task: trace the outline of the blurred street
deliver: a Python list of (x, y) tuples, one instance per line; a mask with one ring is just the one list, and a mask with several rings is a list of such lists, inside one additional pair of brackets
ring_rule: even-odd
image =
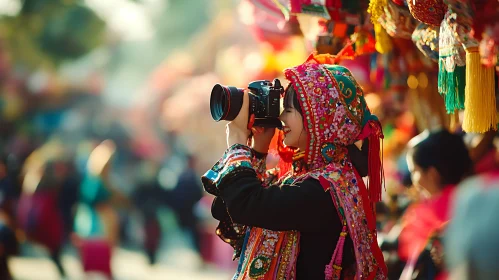
[[(112, 261), (112, 267), (116, 280), (148, 280), (162, 279), (189, 280), (193, 279), (206, 280), (216, 280), (229, 279), (232, 277), (234, 269), (228, 269), (222, 270), (217, 268), (211, 264), (202, 264), (197, 254), (189, 247), (188, 240), (180, 231), (174, 229), (168, 237), (163, 240), (163, 245), (161, 249), (162, 254), (158, 257), (158, 263), (154, 265), (149, 265), (146, 256), (138, 250), (132, 249), (116, 248)], [(15, 280), (54, 280), (61, 279), (53, 262), (48, 257), (43, 257), (47, 253), (40, 247), (36, 247), (30, 246), (23, 249), (25, 257), (13, 257), (9, 262)], [(93, 278), (84, 276), (80, 262), (74, 249), (67, 248), (63, 254), (62, 260), (64, 268), (68, 271), (68, 277), (64, 279), (76, 280), (83, 279), (102, 279), (97, 276)]]
[[(257, 148), (258, 131), (253, 133), (253, 166), (264, 181), (263, 185), (328, 177), (319, 172), (331, 172), (341, 164), (342, 170), (329, 174), (333, 185), (355, 201), (355, 211), (371, 211), (363, 199), (375, 199), (375, 217), (357, 215), (369, 228), (368, 237), (376, 230), (390, 279), (435, 280), (461, 266), (478, 273), (480, 269), (467, 265), (484, 262), (485, 272), (495, 271), (494, 277), (469, 277), (474, 280), (499, 278), (499, 223), (492, 214), (499, 204), (499, 40), (499, 0), (451, 0), (445, 1), (367, 0), (0, 0), (0, 280), (138, 280), (159, 279), (218, 280), (231, 279), (239, 264), (231, 259), (242, 247), (253, 250), (240, 269), (258, 269), (262, 255), (252, 239), (266, 243), (268, 235), (245, 234), (236, 223), (247, 223), (251, 233), (262, 226), (269, 230), (296, 230), (304, 208), (298, 199), (296, 217), (281, 209), (269, 212), (261, 195), (256, 200), (265, 216), (243, 208), (252, 219), (233, 219), (230, 208), (247, 207), (255, 192), (246, 192), (243, 202), (230, 204), (224, 196), (224, 177), (240, 167), (239, 154), (235, 165), (224, 159), (230, 145), (226, 123), (244, 110), (231, 86), (251, 93), (249, 125), (255, 119), (276, 122), (286, 126), (265, 143), (265, 151)], [(305, 83), (318, 96), (314, 104), (331, 106), (319, 110), (329, 115), (318, 118), (306, 99), (305, 84), (294, 83), (287, 70), (303, 63), (336, 70), (327, 85), (334, 98), (327, 98), (323, 76)], [(336, 176), (348, 168), (363, 170), (368, 189), (362, 191), (360, 178), (336, 181)], [(272, 266), (284, 260), (281, 251), (297, 253), (298, 263), (307, 250), (289, 250), (283, 246), (273, 252)], [(485, 176), (482, 183), (473, 183), (475, 194), (462, 187), (471, 175)], [(264, 81), (282, 81), (281, 104), (277, 92)], [(293, 226), (279, 226), (283, 217), (266, 214), (280, 213), (293, 218)], [(272, 206), (288, 205), (287, 195), (276, 196)], [(340, 125), (358, 126), (347, 131), (329, 121), (338, 120), (346, 109)], [(200, 178), (208, 171), (217, 174), (214, 184)], [(348, 208), (337, 199), (335, 215)], [(294, 114), (291, 128), (285, 119), (287, 110)], [(283, 138), (293, 139), (291, 131), (296, 132), (296, 143), (285, 142)], [(348, 228), (349, 239), (361, 231)], [(456, 246), (444, 246), (449, 235)], [(331, 135), (340, 131), (349, 141)], [(260, 218), (274, 217), (270, 223), (261, 223)], [(452, 266), (448, 256), (460, 256)], [(259, 152), (267, 152), (266, 161), (259, 158)], [(264, 266), (269, 274), (277, 270)], [(457, 252), (444, 254), (450, 247)], [(254, 127), (267, 126), (255, 121)], [(453, 147), (447, 139), (456, 139)]]
[[(152, 267), (148, 265), (146, 259), (142, 254), (121, 249), (118, 249), (113, 259), (112, 267), (116, 274), (116, 280), (155, 279), (163, 279), (188, 280), (192, 279), (209, 280), (230, 279), (233, 273), (227, 272), (223, 272), (209, 267), (201, 269), (196, 269), (189, 264), (193, 261), (196, 262), (196, 257), (186, 252), (180, 252), (176, 257), (176, 262), (180, 263), (176, 266), (172, 260), (172, 264), (158, 264)], [(15, 257), (11, 259), (9, 264), (16, 279), (21, 280), (53, 280), (60, 279), (55, 266), (49, 259), (43, 258), (35, 258)], [(70, 256), (63, 256), (63, 265), (68, 269), (69, 279), (85, 279), (77, 258)]]

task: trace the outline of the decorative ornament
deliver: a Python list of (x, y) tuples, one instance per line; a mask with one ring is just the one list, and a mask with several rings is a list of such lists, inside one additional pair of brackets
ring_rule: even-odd
[(465, 52), (463, 47), (454, 35), (453, 26), (455, 23), (452, 18), (452, 12), (448, 11), (440, 26), (439, 37), (439, 55), (438, 92), (444, 97), (446, 109), (448, 114), (451, 114), (458, 110), (464, 109), (464, 100), (466, 69)]
[(434, 62), (438, 62), (439, 56), (439, 33), (440, 29), (437, 27), (428, 25), (424, 23), (420, 23), (416, 28), (412, 35), (412, 40), (420, 51), (427, 57), (434, 61)]
[(484, 133), (491, 129), (497, 129), (497, 114), (495, 98), (495, 72), (493, 68), (488, 68), (483, 66), (480, 61), (480, 55), (478, 51), (479, 42), (473, 36), (472, 28), (475, 15), (473, 11), (471, 0), (446, 0), (450, 14), (449, 18), (453, 28), (454, 34), (466, 50), (466, 76), (465, 99), (465, 106), (463, 124), (463, 130), (467, 132), (478, 133)]
[(329, 162), (333, 161), (336, 147), (331, 143), (326, 143), (322, 146), (321, 153), (325, 163), (329, 163)]
[(267, 271), (269, 270), (270, 266), (271, 259), (267, 257), (261, 256), (257, 256), (252, 262), (250, 266), (249, 273), (250, 278), (255, 278), (259, 277), (264, 276)]
[(385, 29), (390, 36), (400, 38), (406, 39), (410, 39), (416, 25), (416, 21), (412, 16), (407, 8), (399, 6), (390, 1), (388, 3), (384, 8), (384, 14), (380, 16), (379, 20), (378, 20)]
[(409, 0), (407, 2), (410, 12), (414, 17), (416, 19), (423, 23), (428, 25), (439, 26), (441, 23), (445, 15), (448, 6), (444, 4), (442, 0)]

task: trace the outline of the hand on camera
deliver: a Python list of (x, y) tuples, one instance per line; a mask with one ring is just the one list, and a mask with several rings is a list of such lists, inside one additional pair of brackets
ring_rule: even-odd
[(269, 147), (273, 137), (275, 133), (275, 128), (270, 128), (254, 127), (250, 130), (253, 132), (253, 146), (252, 148), (256, 151), (260, 153), (268, 153)]
[(247, 141), (250, 134), (250, 130), (248, 129), (249, 109), (249, 99), (248, 92), (245, 90), (243, 98), (243, 103), (239, 113), (234, 120), (228, 123), (226, 127), (227, 141), (227, 146), (230, 147), (235, 144), (240, 144), (247, 145)]

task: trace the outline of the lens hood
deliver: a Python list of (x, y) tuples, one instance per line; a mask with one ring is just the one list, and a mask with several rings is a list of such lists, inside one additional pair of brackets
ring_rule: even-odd
[(244, 90), (231, 86), (225, 86), (220, 84), (216, 84), (213, 88), (211, 93), (210, 102), (210, 109), (212, 117), (215, 121), (219, 121), (223, 120), (230, 121), (234, 120), (238, 114), (243, 104), (243, 100)]

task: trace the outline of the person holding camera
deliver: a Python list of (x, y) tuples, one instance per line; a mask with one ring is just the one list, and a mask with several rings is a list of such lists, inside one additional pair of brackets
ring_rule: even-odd
[[(383, 137), (380, 124), (376, 117), (370, 114), (361, 89), (348, 69), (334, 64), (334, 57), (327, 55), (311, 55), (305, 63), (283, 71), (290, 83), (285, 92), (277, 78), (272, 85), (264, 80), (250, 83), (249, 92), (231, 87), (215, 86), (211, 98), (212, 117), (216, 120), (231, 120), (227, 127), (227, 142), (228, 148), (222, 157), (202, 178), (205, 190), (216, 196), (212, 209), (213, 216), (221, 222), (215, 232), (235, 249), (234, 258), (239, 258), (239, 264), (234, 279), (386, 279), (387, 272), (381, 251), (377, 245), (374, 203), (381, 199), (381, 184), (382, 172), (379, 145), (379, 139)], [(265, 171), (265, 159), (276, 127), (280, 128), (279, 151), (281, 158), (279, 176), (269, 176), (275, 173)], [(277, 92), (284, 93), (284, 109), (280, 116), (275, 115), (280, 109), (273, 98)], [(369, 175), (369, 189), (365, 186), (362, 176)], [(354, 144), (361, 140), (365, 140), (360, 151)], [(286, 163), (291, 163), (286, 171)]]

